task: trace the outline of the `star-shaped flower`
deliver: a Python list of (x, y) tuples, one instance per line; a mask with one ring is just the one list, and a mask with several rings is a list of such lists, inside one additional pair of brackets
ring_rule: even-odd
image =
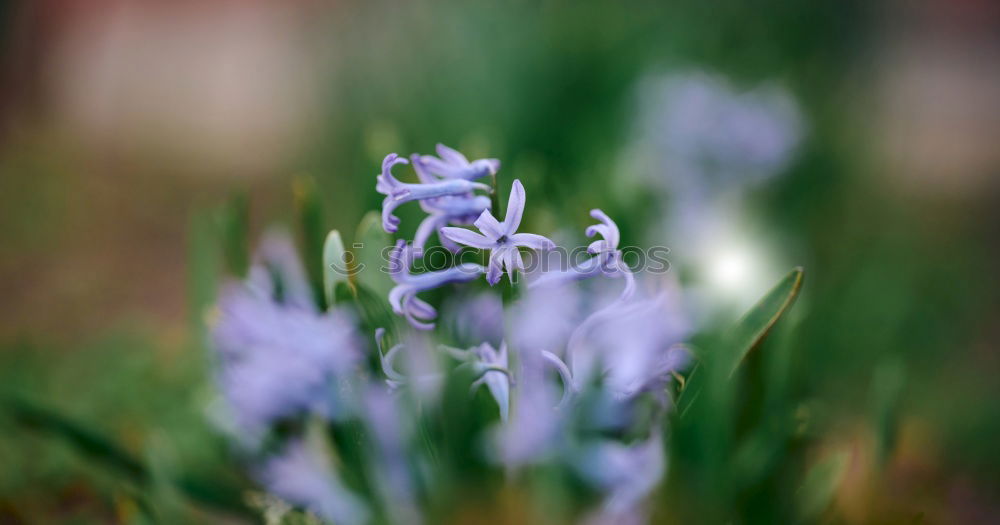
[(505, 267), (511, 281), (513, 282), (515, 270), (524, 270), (524, 263), (518, 250), (519, 246), (537, 250), (553, 249), (555, 245), (551, 240), (541, 235), (526, 233), (517, 233), (523, 213), (525, 202), (525, 190), (519, 180), (514, 180), (509, 199), (505, 219), (500, 223), (489, 210), (484, 210), (474, 224), (482, 234), (455, 227), (445, 227), (440, 230), (441, 235), (457, 243), (476, 248), (491, 250), (487, 272), (487, 281), (494, 286), (500, 279)]

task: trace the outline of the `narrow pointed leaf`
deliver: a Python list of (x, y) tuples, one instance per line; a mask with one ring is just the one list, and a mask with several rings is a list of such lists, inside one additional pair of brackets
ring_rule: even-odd
[(803, 282), (804, 272), (802, 268), (796, 268), (788, 274), (739, 320), (735, 328), (729, 333), (727, 345), (732, 353), (731, 375), (736, 371), (747, 355), (765, 339), (779, 319), (791, 306), (797, 297)]
[(350, 270), (349, 265), (351, 257), (344, 247), (342, 239), (338, 230), (331, 230), (328, 234), (324, 243), (322, 260), (323, 264), (323, 288), (327, 304), (331, 306), (338, 302), (337, 285), (349, 283)]
[(246, 276), (249, 265), (250, 256), (249, 241), (249, 198), (245, 192), (236, 192), (222, 208), (219, 213), (219, 219), (223, 248), (223, 253), (227, 271), (234, 276), (242, 278)]
[(315, 180), (307, 176), (298, 176), (293, 183), (293, 194), (297, 223), (297, 233), (302, 250), (308, 277), (313, 290), (316, 301), (322, 306), (327, 296), (324, 292), (324, 236), (328, 230), (325, 224), (322, 202)]

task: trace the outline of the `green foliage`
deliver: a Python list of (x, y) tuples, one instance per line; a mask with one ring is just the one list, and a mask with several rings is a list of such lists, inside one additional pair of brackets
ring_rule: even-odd
[(297, 220), (297, 232), (307, 273), (315, 295), (316, 301), (322, 307), (328, 304), (328, 295), (325, 291), (326, 267), (324, 266), (325, 254), (324, 234), (328, 229), (325, 222), (322, 204), (316, 183), (311, 177), (301, 176), (294, 181), (293, 188), (293, 194)]

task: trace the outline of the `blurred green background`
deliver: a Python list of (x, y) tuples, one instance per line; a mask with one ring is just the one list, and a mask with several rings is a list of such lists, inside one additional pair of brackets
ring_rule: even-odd
[[(102, 430), (149, 463), (211, 463), (217, 442), (203, 414), (211, 393), (208, 361), (197, 328), (205, 300), (194, 271), (192, 226), (236, 190), (250, 196), (252, 232), (293, 218), (293, 177), (313, 176), (327, 211), (328, 226), (350, 233), (366, 211), (380, 207), (373, 178), (386, 152), (428, 152), (440, 141), (476, 157), (500, 157), (504, 175), (524, 181), (538, 232), (587, 226), (589, 208), (600, 207), (617, 219), (627, 244), (663, 244), (684, 255), (668, 238), (656, 238), (664, 207), (636, 181), (627, 158), (643, 108), (636, 93), (644, 77), (678, 71), (710, 70), (742, 89), (777, 80), (797, 98), (807, 129), (795, 156), (782, 173), (747, 191), (743, 198), (755, 228), (779, 246), (782, 261), (807, 268), (806, 284), (787, 328), (774, 341), (769, 376), (780, 384), (773, 414), (792, 416), (808, 447), (787, 435), (777, 450), (757, 452), (751, 439), (731, 456), (683, 455), (671, 467), (659, 517), (668, 522), (780, 522), (802, 475), (821, 485), (828, 477), (830, 497), (802, 520), (862, 523), (987, 523), (1000, 517), (1000, 355), (997, 351), (998, 175), (1000, 163), (1000, 8), (986, 1), (850, 2), (527, 2), (342, 2), (43, 0), (5, 4), (0, 13), (3, 81), (0, 86), (0, 395), (45, 406)], [(141, 516), (129, 485), (55, 438), (28, 429), (7, 411), (0, 421), (0, 523), (119, 523)], [(706, 485), (727, 485), (724, 509), (705, 515)], [(229, 520), (178, 501), (185, 521)], [(743, 459), (757, 465), (753, 484), (733, 479)], [(416, 209), (401, 211), (404, 227), (415, 225)]]

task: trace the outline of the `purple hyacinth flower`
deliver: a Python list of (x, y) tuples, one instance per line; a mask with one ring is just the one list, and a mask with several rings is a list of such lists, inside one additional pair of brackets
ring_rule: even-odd
[(518, 250), (519, 246), (537, 250), (553, 249), (555, 245), (551, 240), (541, 235), (526, 233), (517, 233), (523, 213), (525, 202), (525, 190), (519, 180), (514, 180), (509, 198), (505, 220), (501, 223), (488, 211), (484, 211), (474, 223), (482, 234), (455, 227), (445, 227), (440, 230), (442, 235), (457, 243), (475, 248), (491, 250), (487, 275), (488, 282), (493, 286), (498, 282), (505, 268), (512, 283), (516, 269), (523, 271), (524, 263)]
[[(429, 214), (418, 227), (413, 242), (413, 248), (417, 256), (421, 255), (428, 240), (432, 234), (449, 224), (458, 225), (471, 225), (485, 211), (491, 208), (490, 198), (483, 196), (455, 196), (423, 201), (421, 201), (421, 207)], [(460, 247), (441, 235), (440, 238), (443, 246), (450, 251), (457, 252)]]
[(411, 158), (415, 169), (422, 182), (429, 182), (436, 181), (436, 177), (447, 179), (454, 179), (475, 180), (490, 175), (496, 174), (500, 167), (500, 161), (496, 159), (479, 159), (471, 162), (461, 153), (442, 144), (437, 144), (436, 149), (439, 157), (413, 154)]
[(450, 179), (432, 183), (402, 183), (391, 174), (392, 167), (398, 164), (405, 164), (409, 162), (393, 152), (385, 157), (382, 166), (382, 172), (377, 178), (376, 190), (387, 197), (383, 200), (382, 218), (385, 231), (391, 233), (397, 231), (400, 219), (392, 214), (396, 207), (407, 202), (439, 198), (449, 196), (458, 196), (471, 194), (475, 189), (490, 190), (490, 186), (480, 183), (473, 182), (463, 179)]
[(582, 280), (602, 275), (614, 277), (621, 276), (625, 281), (625, 287), (620, 297), (624, 301), (634, 295), (635, 287), (634, 275), (624, 261), (622, 253), (619, 248), (620, 236), (619, 230), (615, 222), (600, 209), (592, 209), (590, 215), (601, 223), (592, 225), (584, 231), (589, 238), (600, 234), (602, 238), (594, 241), (588, 246), (588, 252), (595, 256), (566, 270), (560, 271), (551, 271), (544, 273), (532, 282), (530, 287), (535, 288), (563, 284), (568, 282)]
[[(573, 468), (592, 485), (606, 493), (600, 513), (603, 518), (624, 517), (637, 513), (642, 502), (653, 490), (663, 477), (666, 467), (666, 461), (660, 431), (656, 430), (645, 440), (630, 445), (611, 440), (601, 440), (585, 446), (574, 455)], [(621, 523), (604, 519), (594, 520), (599, 523)]]
[(254, 470), (254, 476), (269, 492), (290, 503), (305, 508), (325, 520), (345, 525), (360, 525), (369, 522), (371, 513), (363, 501), (344, 486), (330, 466), (328, 457), (320, 451), (310, 447), (302, 441), (292, 441), (278, 454), (269, 458)]
[(632, 397), (640, 392), (652, 390), (654, 385), (668, 383), (672, 372), (687, 364), (686, 351), (675, 346), (688, 332), (687, 322), (670, 295), (663, 293), (651, 299), (621, 303), (616, 301), (614, 308), (601, 310), (605, 313), (574, 334), (568, 347), (569, 357), (574, 379), (584, 381), (599, 374), (612, 394), (620, 399)]
[(300, 259), (291, 236), (285, 230), (273, 229), (264, 233), (254, 255), (254, 263), (249, 270), (246, 285), (264, 297), (273, 298), (283, 305), (310, 311), (317, 311), (317, 306), (307, 277), (305, 268)]
[(472, 263), (466, 263), (444, 270), (413, 274), (409, 272), (415, 256), (412, 248), (403, 240), (399, 240), (390, 255), (389, 274), (397, 284), (390, 292), (388, 298), (394, 312), (405, 317), (411, 326), (421, 330), (432, 330), (435, 323), (429, 322), (436, 318), (437, 312), (432, 306), (416, 297), (417, 293), (451, 283), (467, 282), (475, 279), (484, 272), (483, 266)]
[(258, 435), (274, 421), (306, 412), (332, 417), (344, 407), (336, 406), (331, 397), (337, 380), (350, 372), (361, 358), (352, 319), (344, 313), (334, 310), (322, 313), (276, 302), (272, 297), (261, 295), (256, 288), (240, 283), (233, 283), (223, 288), (217, 306), (218, 315), (211, 332), (213, 346), (219, 354), (217, 377), (221, 393), (238, 427), (249, 435)]

